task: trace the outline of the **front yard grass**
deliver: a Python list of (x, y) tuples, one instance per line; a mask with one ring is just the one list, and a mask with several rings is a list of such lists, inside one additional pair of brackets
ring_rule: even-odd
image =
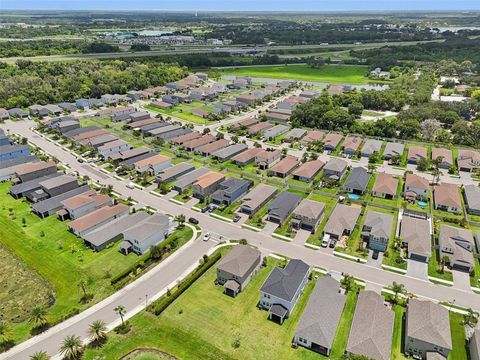
[(406, 311), (406, 308), (400, 305), (395, 305), (394, 308), (395, 315), (394, 322), (394, 326), (392, 338), (391, 360), (404, 360), (408, 358), (404, 354), (404, 341), (405, 327), (404, 329), (405, 324), (403, 320), (404, 315)]
[[(292, 316), (281, 325), (268, 320), (268, 312), (256, 309), (259, 299), (259, 290), (266, 278), (279, 261), (268, 257), (267, 266), (259, 270), (244, 291), (234, 298), (224, 295), (222, 286), (214, 286), (216, 275), (215, 265), (210, 269), (181, 296), (177, 299), (158, 317), (144, 311), (134, 317), (130, 321), (134, 328), (127, 337), (109, 333), (109, 341), (99, 350), (88, 349), (84, 356), (85, 360), (97, 358), (107, 359), (118, 359), (133, 349), (140, 347), (151, 347), (160, 349), (182, 359), (269, 359), (273, 354), (280, 359), (318, 359), (318, 354), (304, 348), (292, 349), (290, 345), (299, 319), (305, 307), (315, 282), (309, 281), (294, 310)], [(265, 336), (270, 338), (265, 342)]]
[(232, 219), (233, 219), (235, 215), (234, 213), (240, 206), (242, 202), (241, 201), (237, 201), (227, 206), (223, 205), (223, 206), (218, 207), (212, 212), (215, 214)]
[[(0, 210), (0, 243), (20, 260), (25, 267), (37, 272), (52, 288), (55, 299), (54, 304), (48, 309), (47, 318), (50, 323), (54, 323), (76, 311), (81, 311), (99, 301), (115, 291), (110, 284), (110, 277), (114, 274), (123, 270), (136, 261), (138, 257), (133, 254), (126, 256), (119, 253), (116, 245), (109, 246), (101, 252), (95, 253), (84, 245), (83, 240), (67, 231), (67, 223), (59, 221), (54, 215), (44, 219), (30, 213), (30, 204), (25, 200), (16, 200), (6, 193), (11, 183), (1, 183), (0, 188), (0, 202), (2, 206)], [(17, 342), (27, 338), (32, 327), (30, 323), (20, 321), (11, 323), (12, 333), (12, 339)], [(82, 294), (78, 284), (81, 279), (85, 279), (87, 283), (87, 292), (94, 294), (93, 301), (87, 304), (79, 303)], [(16, 301), (18, 306), (22, 306), (23, 299), (19, 297)], [(0, 262), (0, 267), (4, 268), (5, 264)], [(35, 286), (28, 290), (35, 291)], [(26, 291), (25, 296), (31, 295)], [(25, 219), (25, 227), (22, 220)]]
[(450, 324), (452, 343), (452, 350), (448, 356), (448, 360), (461, 360), (468, 359), (467, 342), (464, 325), (462, 324), (463, 320), (463, 315), (453, 312), (449, 313), (450, 320)]
[(448, 271), (446, 266), (445, 265), (445, 270), (441, 273), (441, 267), (439, 255), (439, 251), (436, 249), (432, 249), (432, 255), (429, 260), (428, 265), (428, 275), (434, 277), (442, 279), (442, 280), (453, 281), (453, 277), (452, 273)]

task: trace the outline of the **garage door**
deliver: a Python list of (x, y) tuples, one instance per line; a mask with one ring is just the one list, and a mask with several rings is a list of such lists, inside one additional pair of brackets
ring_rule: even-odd
[(419, 255), (415, 254), (410, 254), (409, 258), (413, 260), (423, 262), (427, 262), (427, 258), (424, 256)]
[(470, 271), (469, 267), (464, 266), (456, 264), (453, 267), (453, 269), (464, 272), (468, 272)]
[(302, 224), (301, 228), (308, 231), (312, 231), (312, 226), (307, 224)]

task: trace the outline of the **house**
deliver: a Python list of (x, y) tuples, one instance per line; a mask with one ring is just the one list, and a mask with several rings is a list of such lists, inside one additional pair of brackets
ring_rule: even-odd
[(249, 117), (249, 118), (242, 120), (236, 122), (231, 125), (229, 129), (231, 131), (233, 131), (244, 128), (249, 127), (256, 124), (260, 122), (261, 121), (257, 118), (253, 117)]
[(162, 131), (159, 135), (158, 133), (154, 136), (158, 139), (160, 139), (166, 142), (170, 141), (170, 139), (190, 133), (193, 131), (189, 128), (180, 126), (176, 126), (175, 128), (172, 128), (168, 131)]
[(28, 145), (2, 145), (4, 146), (0, 146), (0, 161), (4, 161), (16, 158), (29, 156), (30, 154), (30, 149)]
[(282, 191), (273, 201), (268, 208), (267, 219), (268, 221), (280, 224), (282, 224), (299, 204), (302, 199), (302, 196), (286, 191)]
[(408, 250), (408, 258), (414, 260), (422, 262), (427, 262), (431, 256), (431, 240), (430, 225), (428, 220), (404, 215), (401, 222), (400, 236), (403, 246), (407, 246)]
[(202, 136), (199, 132), (195, 131), (192, 131), (192, 132), (182, 135), (178, 136), (174, 138), (170, 139), (170, 142), (175, 145), (182, 145), (188, 141), (189, 141), (200, 138)]
[(10, 118), (10, 114), (9, 114), (8, 110), (4, 109), (5, 108), (0, 108), (0, 120), (8, 120)]
[(360, 195), (365, 193), (368, 184), (371, 177), (371, 175), (368, 170), (362, 167), (353, 168), (345, 182), (341, 188), (344, 191), (351, 193)]
[(331, 158), (326, 164), (323, 169), (323, 175), (325, 179), (339, 180), (343, 177), (347, 169), (348, 165), (348, 163), (344, 160), (333, 158)]
[(20, 166), (16, 167), (16, 174), (18, 178), (21, 182), (26, 182), (38, 178), (48, 175), (56, 173), (57, 171), (56, 163), (52, 161), (47, 161), (45, 162), (37, 162), (25, 164)]
[(324, 137), (323, 141), (325, 150), (329, 151), (333, 151), (337, 148), (341, 141), (343, 137), (341, 134), (333, 133), (329, 133)]
[(385, 173), (378, 173), (375, 183), (372, 190), (372, 196), (381, 198), (386, 199), (393, 199), (396, 194), (399, 180), (392, 175)]
[(268, 121), (270, 121), (274, 123), (287, 123), (290, 118), (291, 114), (285, 114), (271, 111), (267, 111), (265, 114), (266, 117)]
[(307, 130), (299, 128), (294, 128), (283, 138), (284, 142), (289, 142), (289, 143), (297, 141), (301, 139), (307, 132)]
[(325, 210), (325, 204), (321, 202), (315, 201), (308, 199), (303, 199), (298, 206), (294, 209), (291, 222), (293, 227), (299, 229), (303, 229), (314, 233), (320, 222), (324, 214)]
[(394, 312), (384, 304), (384, 298), (379, 294), (373, 291), (366, 290), (362, 290), (359, 294), (351, 327), (346, 348), (346, 354), (352, 354), (363, 355), (370, 359), (381, 360), (389, 360), (390, 358), (392, 343), (392, 336), (394, 325)]
[(240, 144), (233, 144), (221, 149), (215, 151), (211, 153), (211, 156), (216, 159), (222, 162), (224, 162), (230, 159), (236, 155), (248, 149), (248, 146), (244, 144), (238, 143)]
[(285, 268), (274, 268), (260, 289), (260, 300), (259, 304), (261, 308), (268, 310), (269, 314), (269, 319), (283, 323), (283, 321), (291, 315), (302, 292), (308, 280), (308, 276), (310, 272), (310, 266), (301, 260), (295, 259), (290, 260)]
[(197, 148), (212, 142), (216, 140), (214, 136), (210, 134), (205, 134), (207, 135), (204, 135), (199, 138), (194, 139), (184, 142), (182, 146), (185, 150), (190, 151), (192, 151)]
[(109, 134), (107, 133), (109, 132), (103, 129), (96, 129), (90, 131), (81, 133), (70, 138), (74, 141), (77, 142), (83, 141), (81, 140), (89, 139), (103, 135)]
[(46, 108), (48, 112), (48, 114), (53, 115), (58, 115), (62, 114), (63, 110), (62, 108), (57, 105), (53, 104), (48, 104), (43, 107)]
[(44, 199), (53, 197), (74, 189), (78, 187), (78, 183), (76, 177), (71, 176), (62, 174), (62, 175), (47, 179), (46, 179), (39, 183), (40, 188), (35, 190), (28, 194), (26, 196), (28, 200), (35, 203)]
[(324, 229), (324, 234), (328, 235), (332, 238), (338, 240), (343, 236), (350, 236), (350, 235), (355, 227), (359, 217), (361, 213), (361, 208), (356, 206), (350, 206), (343, 204), (337, 203), (334, 209), (330, 215), (327, 223)]
[[(150, 130), (147, 132), (149, 136), (153, 136), (158, 137), (159, 135), (169, 133), (177, 130), (183, 128), (181, 127), (182, 126), (169, 124), (169, 125), (164, 126)], [(176, 136), (178, 135), (174, 135), (174, 137)]]
[(474, 253), (475, 245), (473, 236), (471, 230), (451, 226), (444, 224), (440, 224), (438, 241), (440, 249), (440, 258), (444, 258), (446, 255), (449, 259), (449, 264), (453, 269), (470, 273), (470, 272), (474, 271), (475, 264)]
[(363, 140), (361, 137), (357, 136), (347, 135), (349, 136), (346, 136), (342, 145), (342, 149), (345, 155), (350, 157), (355, 155), (360, 147), (361, 144)]
[(275, 176), (283, 178), (287, 177), (298, 165), (300, 162), (297, 157), (290, 155), (286, 155), (286, 156), (268, 170), (268, 174), (271, 176)]
[(131, 149), (132, 146), (127, 142), (121, 139), (117, 139), (117, 140), (109, 142), (101, 146), (97, 149), (98, 153), (105, 158), (107, 158), (113, 154), (114, 154)]
[(459, 171), (471, 172), (475, 169), (480, 169), (480, 152), (474, 150), (466, 149), (458, 149), (457, 164)]
[(131, 90), (129, 91), (127, 91), (126, 96), (134, 101), (140, 100), (145, 98), (146, 97), (147, 97), (145, 93), (143, 91)]
[(332, 96), (337, 95), (341, 95), (344, 91), (345, 86), (343, 85), (330, 84), (327, 90), (328, 95)]
[(26, 118), (30, 115), (29, 114), (23, 110), (19, 108), (12, 108), (8, 110), (9, 116), (12, 118), (17, 118), (21, 119)]
[(65, 133), (63, 134), (68, 138), (69, 138), (73, 139), (75, 136), (86, 133), (96, 130), (100, 130), (101, 129), (97, 126), (87, 126), (85, 127), (81, 127), (77, 129), (72, 130)]
[(0, 182), (9, 181), (13, 180), (16, 176), (16, 169), (21, 166), (41, 161), (35, 156), (30, 154), (30, 156), (3, 161), (0, 162)]
[(246, 94), (244, 95), (240, 95), (236, 97), (236, 100), (237, 102), (245, 104), (246, 106), (250, 106), (254, 104), (257, 99), (255, 96)]
[(211, 171), (207, 168), (201, 167), (189, 172), (188, 173), (181, 176), (177, 179), (173, 186), (173, 190), (177, 191), (181, 193), (185, 190), (190, 187), (196, 182), (199, 177)]
[(452, 349), (452, 343), (449, 314), (449, 310), (443, 306), (430, 301), (413, 298), (408, 301), (408, 306), (405, 317), (405, 347), (404, 351), (407, 356), (415, 356), (421, 359), (430, 359), (431, 353), (436, 353), (441, 355), (446, 359)]
[(0, 129), (0, 147), (6, 145), (10, 145), (11, 141), (9, 137), (7, 137), (2, 129)]
[(272, 151), (264, 150), (263, 151), (258, 153), (255, 158), (255, 162), (258, 167), (262, 169), (266, 169), (267, 168), (281, 159), (282, 154), (281, 150), (277, 149)]
[(93, 211), (81, 217), (70, 222), (68, 225), (69, 230), (79, 237), (83, 236), (87, 233), (96, 229), (112, 220), (128, 215), (129, 207), (125, 205), (120, 204), (110, 206), (101, 208)]
[(84, 185), (60, 194), (32, 204), (31, 210), (41, 218), (45, 218), (63, 209), (63, 201), (70, 198), (78, 195), (90, 191), (90, 187), (88, 185)]
[(324, 161), (318, 160), (312, 160), (304, 163), (300, 165), (300, 167), (296, 169), (293, 173), (293, 178), (296, 180), (309, 183), (314, 180), (314, 179), (325, 165)]
[(394, 219), (393, 215), (384, 213), (381, 213), (374, 211), (369, 210), (367, 213), (362, 231), (362, 238), (367, 241), (370, 249), (384, 252), (387, 250), (390, 237), (392, 233), (392, 227)]
[(80, 128), (80, 123), (76, 120), (64, 120), (66, 121), (62, 121), (57, 124), (56, 127), (62, 134), (64, 134), (72, 130), (74, 130)]
[(32, 116), (40, 116), (38, 117), (48, 116), (50, 113), (50, 111), (44, 106), (36, 104), (35, 104), (28, 107), (29, 111), (29, 114)]
[(167, 168), (158, 172), (156, 179), (156, 182), (160, 183), (163, 182), (169, 182), (174, 180), (181, 176), (190, 172), (194, 170), (195, 166), (185, 162), (183, 162)]
[(423, 147), (419, 146), (410, 146), (408, 150), (407, 161), (410, 164), (418, 164), (419, 160), (423, 159), (427, 159), (427, 149)]
[(134, 164), (137, 173), (139, 174), (148, 171), (150, 174), (155, 175), (161, 171), (171, 166), (171, 158), (161, 154), (157, 154), (155, 155), (139, 161)]
[(118, 139), (118, 137), (112, 134), (107, 133), (107, 134), (102, 135), (90, 138), (83, 139), (79, 141), (78, 140), (78, 144), (89, 147), (94, 147), (92, 148), (97, 149), (107, 143), (110, 142), (114, 141)]
[(437, 160), (435, 159), (441, 158), (442, 159), (439, 165), (439, 168), (447, 169), (448, 171), (453, 164), (452, 154), (451, 150), (444, 148), (438, 148), (434, 147), (433, 149), (432, 147), (432, 160)]
[(468, 343), (469, 351), (471, 360), (480, 360), (480, 329), (474, 329), (473, 333)]
[(265, 130), (263, 134), (263, 138), (266, 140), (270, 140), (285, 133), (289, 130), (289, 126), (280, 124), (275, 126), (274, 126)]
[(93, 211), (105, 206), (109, 206), (112, 204), (112, 200), (108, 195), (97, 194), (95, 190), (91, 190), (69, 198), (62, 201), (62, 204), (65, 211), (63, 215), (60, 216), (64, 219), (69, 218), (73, 220), (81, 217)]
[(322, 140), (325, 135), (324, 132), (317, 130), (311, 130), (309, 131), (308, 131), (304, 138), (303, 138), (301, 142), (305, 144), (309, 144), (311, 142), (323, 141)]
[(304, 347), (328, 357), (330, 353), (341, 318), (346, 300), (346, 296), (340, 292), (340, 285), (338, 281), (327, 275), (328, 276), (321, 276), (317, 281), (308, 301), (307, 305), (299, 321), (295, 331), (293, 343)]
[(205, 156), (209, 156), (214, 152), (220, 149), (222, 149), (229, 145), (229, 141), (225, 139), (220, 139), (215, 141), (196, 148), (194, 151), (197, 155), (198, 154)]
[(138, 155), (135, 156), (122, 161), (118, 164), (121, 166), (124, 166), (131, 170), (134, 169), (135, 165), (135, 163), (142, 160), (156, 155), (158, 153), (149, 151), (148, 152)]
[(124, 241), (119, 245), (120, 251), (126, 255), (131, 251), (132, 251), (138, 255), (141, 255), (149, 251), (151, 247), (161, 243), (169, 234), (171, 222), (168, 216), (157, 213), (148, 217), (122, 232)]
[(404, 196), (405, 198), (413, 201), (417, 199), (424, 199), (428, 198), (429, 184), (428, 180), (422, 177), (412, 173), (407, 173), (406, 175), (404, 187)]
[(163, 110), (167, 110), (171, 109), (174, 105), (174, 104), (168, 102), (162, 101), (154, 101), (150, 103), (149, 106), (159, 109)]
[(240, 212), (250, 215), (254, 214), (275, 196), (278, 190), (276, 187), (275, 187), (260, 183), (260, 184), (253, 189), (243, 197), (242, 201), (242, 205), (240, 207)]
[(251, 148), (249, 149), (244, 151), (232, 157), (232, 163), (237, 165), (244, 166), (255, 160), (257, 155), (264, 151), (262, 148)]
[(135, 148), (123, 151), (109, 155), (108, 158), (113, 161), (116, 162), (127, 160), (135, 157), (141, 155), (148, 153), (150, 149), (146, 147), (137, 147), (139, 148)]
[(131, 113), (129, 116), (129, 122), (134, 122), (149, 119), (150, 117), (150, 113), (146, 111), (138, 111)]
[(301, 97), (307, 98), (308, 99), (312, 99), (321, 95), (322, 94), (318, 91), (312, 90), (304, 90), (298, 95)]
[(198, 116), (202, 118), (207, 118), (209, 117), (211, 113), (209, 111), (199, 108), (195, 108), (191, 110), (191, 112), (192, 114)]
[(465, 185), (464, 188), (464, 196), (466, 209), (469, 214), (480, 216), (480, 189), (478, 186), (470, 184), (471, 185)]
[(251, 180), (242, 179), (234, 178), (230, 178), (220, 183), (220, 188), (214, 192), (211, 196), (212, 202), (219, 205), (230, 205), (236, 201), (247, 192), (252, 185), (253, 184)]
[(75, 103), (67, 102), (61, 102), (63, 103), (59, 103), (58, 105), (62, 110), (70, 113), (75, 111), (77, 110), (77, 106), (76, 108)]
[(396, 156), (401, 157), (403, 153), (405, 148), (405, 144), (395, 142), (395, 143), (391, 142), (387, 142), (386, 146), (385, 147), (383, 155), (383, 159), (387, 160), (391, 160), (392, 158)]
[(10, 187), (9, 192), (15, 199), (18, 199), (28, 195), (32, 192), (41, 189), (40, 183), (45, 180), (60, 176), (63, 173), (59, 172), (55, 172), (55, 173), (38, 178), (18, 184), (14, 185)]
[(382, 145), (382, 141), (374, 139), (367, 139), (361, 151), (361, 156), (364, 157), (369, 157), (374, 153), (375, 153), (379, 154), (381, 150)]
[(216, 190), (220, 188), (220, 184), (225, 180), (225, 176), (222, 174), (214, 171), (210, 171), (205, 174), (198, 177), (193, 185), (193, 192), (194, 190), (193, 196), (201, 199), (209, 196), (213, 194)]
[(223, 285), (225, 294), (234, 297), (239, 293), (244, 290), (259, 268), (261, 264), (261, 252), (253, 247), (239, 244), (234, 247), (219, 263), (217, 266), (217, 273), (216, 282), (221, 285)]
[(434, 201), (435, 209), (439, 210), (443, 210), (452, 213), (456, 213), (458, 214), (462, 212), (462, 205), (460, 195), (456, 184), (442, 183), (441, 184), (434, 186)]
[(259, 134), (268, 129), (274, 126), (269, 122), (267, 121), (264, 122), (260, 122), (248, 128), (248, 134), (249, 136), (253, 136)]

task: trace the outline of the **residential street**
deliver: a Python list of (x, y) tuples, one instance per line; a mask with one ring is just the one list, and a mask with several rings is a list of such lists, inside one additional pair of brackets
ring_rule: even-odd
[[(438, 285), (416, 278), (382, 270), (378, 268), (350, 261), (336, 257), (322, 249), (314, 250), (306, 248), (301, 243), (278, 240), (263, 232), (258, 233), (242, 228), (237, 224), (224, 222), (161, 198), (142, 190), (125, 188), (126, 182), (118, 180), (101, 172), (90, 165), (78, 163), (74, 156), (30, 130), (34, 122), (7, 122), (1, 126), (12, 134), (27, 137), (30, 142), (36, 145), (82, 175), (88, 175), (92, 181), (107, 185), (112, 185), (115, 191), (127, 197), (130, 196), (142, 204), (172, 215), (183, 214), (188, 218), (193, 217), (198, 219), (203, 230), (218, 234), (225, 239), (236, 239), (245, 238), (265, 253), (274, 253), (293, 258), (299, 258), (310, 264), (327, 269), (350, 274), (366, 281), (369, 286), (378, 287), (391, 285), (393, 281), (404, 284), (408, 292), (427, 298), (448, 302), (455, 300), (455, 305), (480, 310), (480, 296), (468, 291), (453, 287)], [(100, 303), (83, 313), (14, 348), (10, 352), (0, 355), (0, 359), (27, 359), (30, 354), (38, 350), (45, 350), (54, 355), (65, 335), (75, 334), (85, 336), (86, 329), (93, 320), (102, 319), (108, 323), (118, 320), (113, 308), (120, 304), (125, 305), (128, 311), (145, 304), (145, 293), (150, 299), (161, 292), (196, 263), (215, 243), (198, 240), (191, 245), (182, 249), (139, 280)], [(448, 182), (454, 182), (452, 178), (448, 177)], [(385, 171), (389, 169), (396, 170), (386, 166)]]

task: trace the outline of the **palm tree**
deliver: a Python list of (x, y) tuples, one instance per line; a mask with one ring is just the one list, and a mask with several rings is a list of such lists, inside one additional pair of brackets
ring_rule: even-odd
[(0, 338), (2, 341), (3, 342), (7, 342), (10, 335), (10, 329), (7, 323), (4, 321), (0, 319)]
[(83, 298), (86, 298), (87, 297), (86, 288), (87, 284), (86, 280), (82, 279), (78, 282), (78, 285), (81, 289), (83, 293)]
[(38, 351), (36, 352), (30, 356), (30, 360), (49, 360), (50, 358), (50, 356), (44, 351)]
[(123, 318), (126, 313), (126, 309), (123, 305), (119, 305), (113, 309), (119, 315), (121, 319), (122, 325), (124, 325), (124, 320)]
[(175, 220), (179, 225), (180, 227), (183, 226), (186, 219), (185, 220), (185, 216), (184, 214), (180, 214), (176, 216), (175, 215)]
[(450, 259), (448, 255), (443, 255), (441, 259), (441, 263), (442, 267), (441, 268), (441, 272), (443, 273), (445, 269), (445, 265), (449, 263), (450, 261)]
[(107, 336), (106, 331), (107, 333), (107, 328), (105, 322), (101, 320), (96, 320), (89, 326), (88, 333), (89, 337), (91, 338), (94, 343), (99, 343), (105, 340)]
[(341, 286), (345, 288), (345, 290), (347, 293), (353, 289), (355, 285), (355, 280), (353, 276), (348, 274), (344, 274), (344, 275), (340, 282)]
[(83, 345), (81, 340), (79, 336), (73, 335), (69, 335), (63, 340), (62, 345), (60, 348), (60, 352), (65, 359), (71, 360), (75, 360), (79, 359), (83, 351)]
[(470, 308), (467, 309), (467, 314), (464, 315), (464, 324), (468, 326), (473, 328), (477, 324), (479, 315), (479, 313)]
[(42, 306), (37, 305), (33, 308), (31, 312), (29, 321), (36, 327), (40, 327), (47, 324), (47, 317), (46, 319), (47, 310)]
[(397, 299), (399, 294), (405, 294), (406, 290), (404, 285), (400, 283), (398, 283), (394, 281), (391, 289), (394, 293), (394, 303), (397, 303)]

